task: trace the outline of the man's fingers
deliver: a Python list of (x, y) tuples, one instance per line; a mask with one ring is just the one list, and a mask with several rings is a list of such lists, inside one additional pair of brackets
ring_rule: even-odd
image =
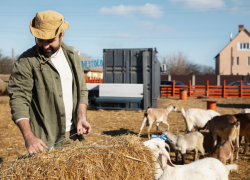
[(80, 135), (88, 133), (88, 129), (83, 128), (79, 128), (77, 133), (79, 134), (77, 135)]
[(82, 128), (78, 128), (77, 132), (78, 130), (77, 134), (80, 135), (82, 134), (81, 131)]
[(42, 152), (44, 148), (42, 147), (44, 146), (40, 145), (38, 146), (39, 152)]
[(48, 148), (44, 142), (42, 140), (41, 143), (42, 147), (47, 149)]
[(90, 126), (87, 130), (87, 134), (89, 134), (91, 132), (91, 128)]
[(33, 147), (35, 152), (33, 153), (37, 153), (40, 152), (39, 148), (39, 144), (38, 146)]
[(28, 150), (29, 154), (34, 154), (38, 152), (33, 148), (31, 148)]

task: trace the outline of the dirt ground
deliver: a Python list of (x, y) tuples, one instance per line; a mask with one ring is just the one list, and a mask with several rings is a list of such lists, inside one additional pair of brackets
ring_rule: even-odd
[[(122, 110), (118, 111), (110, 110), (100, 110), (88, 109), (88, 120), (92, 126), (92, 133), (86, 136), (86, 140), (84, 141), (84, 145), (98, 145), (98, 142), (109, 138), (105, 136), (116, 136), (122, 134), (138, 134), (144, 114), (144, 111), (128, 111)], [(0, 163), (6, 162), (16, 157), (27, 154), (22, 135), (17, 127), (11, 119), (9, 100), (8, 96), (0, 96), (0, 144), (1, 142), (0, 151)], [(217, 104), (217, 111), (221, 114), (234, 114), (239, 113), (244, 108), (250, 108), (250, 99), (233, 98), (231, 99), (216, 98)], [(167, 107), (171, 103), (175, 103), (177, 106), (182, 107), (186, 110), (189, 108), (201, 108), (206, 109), (206, 101), (202, 99), (190, 98), (186, 101), (182, 101), (178, 98), (169, 97), (171, 98), (163, 98), (158, 100), (158, 107), (161, 108)], [(246, 155), (240, 154), (243, 152), (244, 140), (241, 144), (240, 149), (239, 159), (236, 163), (240, 166), (238, 172), (233, 172), (229, 175), (230, 180), (237, 179), (241, 179), (243, 180), (250, 179), (250, 151)], [(170, 125), (170, 131), (176, 134), (185, 134), (185, 124), (179, 108), (176, 112), (171, 112), (168, 117), (168, 122)], [(212, 137), (207, 131), (202, 131), (205, 138), (204, 147), (206, 152), (211, 151)], [(189, 151), (186, 157), (186, 163), (189, 163), (193, 161), (194, 153)], [(143, 140), (147, 140), (147, 128), (144, 127), (141, 138)], [(171, 149), (170, 155), (173, 162), (175, 161), (175, 155)], [(160, 123), (160, 129), (168, 129), (164, 124)], [(152, 127), (151, 134), (155, 134), (155, 126)], [(179, 160), (181, 160), (180, 156)]]

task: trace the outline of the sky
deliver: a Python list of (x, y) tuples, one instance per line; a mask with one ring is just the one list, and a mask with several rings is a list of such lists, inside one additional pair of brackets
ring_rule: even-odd
[(0, 0), (0, 49), (2, 54), (11, 57), (13, 47), (15, 55), (20, 55), (35, 44), (35, 38), (30, 32), (29, 28), (30, 20), (35, 16), (37, 12), (47, 10), (53, 10), (61, 13), (69, 24), (70, 28), (65, 31), (65, 36), (63, 40), (68, 46), (73, 46), (83, 54), (90, 56), (92, 60), (103, 59), (103, 49), (142, 48), (156, 48), (158, 52), (157, 56), (160, 62), (163, 57), (176, 53), (181, 53), (185, 55), (189, 61), (193, 63), (215, 67), (215, 57), (230, 41), (230, 33), (235, 37), (238, 32), (238, 25), (243, 24), (246, 29), (250, 30), (250, 0), (150, 0), (146, 1), (144, 0), (93, 0), (89, 1), (83, 0), (73, 0), (69, 1), (63, 0), (45, 0), (41, 1), (31, 0)]

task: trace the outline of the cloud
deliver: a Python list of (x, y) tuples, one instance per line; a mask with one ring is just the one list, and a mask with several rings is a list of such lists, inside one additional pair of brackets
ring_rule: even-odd
[(103, 42), (97, 42), (96, 44), (103, 47), (115, 47), (119, 48), (123, 46), (122, 45), (121, 43), (117, 43)]
[(139, 22), (134, 23), (143, 27), (143, 28), (154, 32), (170, 33), (174, 33), (178, 31), (177, 30), (173, 28), (171, 28), (165, 25), (156, 25), (151, 22), (147, 21), (143, 21)]
[(201, 11), (205, 11), (211, 9), (217, 9), (221, 8), (225, 6), (224, 0), (170, 0), (171, 2), (176, 3), (184, 3), (184, 6), (187, 7), (197, 10)]
[(162, 8), (157, 5), (148, 3), (147, 3), (143, 6), (127, 6), (123, 5), (115, 6), (109, 7), (111, 8), (104, 7), (99, 10), (99, 13), (103, 14), (107, 14), (125, 16), (132, 16), (138, 14), (147, 16), (153, 18), (160, 18), (163, 14)]
[(242, 5), (243, 3), (243, 1), (241, 0), (232, 0), (230, 1), (237, 5)]
[(250, 13), (248, 9), (250, 8), (248, 8), (250, 4), (249, 1), (235, 0), (231, 0), (231, 1), (234, 5), (234, 6), (230, 8), (231, 13), (238, 14), (236, 13), (240, 13), (244, 15), (249, 15)]
[(132, 35), (128, 33), (117, 33), (116, 37), (119, 38), (126, 39), (135, 40), (139, 38), (139, 37)]

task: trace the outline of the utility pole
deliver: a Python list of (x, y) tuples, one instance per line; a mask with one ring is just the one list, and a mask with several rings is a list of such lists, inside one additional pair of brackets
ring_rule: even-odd
[(231, 69), (230, 67), (231, 74), (229, 75), (232, 75), (232, 70), (233, 66), (232, 68), (234, 62), (232, 61), (234, 61), (233, 56), (233, 47), (231, 47), (231, 67), (230, 65)]
[(14, 66), (14, 48), (12, 48), (12, 60)]

